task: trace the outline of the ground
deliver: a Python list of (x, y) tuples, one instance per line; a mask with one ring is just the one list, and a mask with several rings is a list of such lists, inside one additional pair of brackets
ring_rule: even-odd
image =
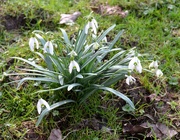
[[(0, 70), (1, 74), (0, 81), (0, 129), (0, 139), (26, 139), (30, 140), (41, 139), (48, 139), (56, 140), (53, 136), (66, 139), (99, 140), (150, 139), (180, 139), (180, 75), (179, 71), (180, 67), (180, 39), (179, 41), (180, 21), (180, 3), (177, 1), (165, 0), (167, 1), (152, 1), (148, 2), (144, 0), (131, 1), (119, 0), (110, 1), (94, 0), (77, 1), (73, 0), (68, 1), (64, 0), (59, 4), (57, 0), (32, 2), (26, 1), (8, 1), (4, 0), (0, 6), (0, 49), (1, 57)], [(133, 113), (131, 109), (123, 100), (107, 92), (99, 92), (93, 95), (84, 104), (70, 104), (57, 109), (53, 111), (44, 118), (41, 124), (37, 128), (35, 125), (38, 116), (36, 108), (36, 104), (39, 97), (47, 98), (46, 93), (32, 94), (43, 86), (35, 87), (33, 82), (25, 83), (20, 90), (16, 89), (17, 84), (5, 84), (11, 81), (19, 79), (22, 77), (3, 77), (3, 72), (11, 72), (18, 68), (27, 66), (10, 57), (17, 56), (25, 58), (31, 58), (35, 56), (29, 51), (28, 43), (32, 30), (52, 31), (58, 35), (59, 27), (68, 30), (69, 35), (74, 35), (76, 31), (84, 25), (84, 17), (90, 14), (91, 11), (94, 11), (93, 15), (99, 23), (99, 30), (103, 30), (115, 23), (117, 25), (114, 32), (109, 33), (108, 40), (112, 40), (117, 31), (124, 29), (125, 31), (123, 35), (116, 45), (124, 49), (128, 49), (136, 46), (139, 52), (145, 54), (144, 58), (152, 59), (155, 55), (160, 63), (160, 67), (164, 74), (162, 78), (157, 78), (145, 73), (141, 75), (137, 74), (133, 75), (137, 81), (135, 84), (128, 86), (124, 80), (119, 82), (112, 86), (129, 97), (134, 102), (136, 109)], [(59, 25), (60, 14), (65, 13), (72, 13), (79, 10), (82, 14), (77, 20), (74, 26)]]

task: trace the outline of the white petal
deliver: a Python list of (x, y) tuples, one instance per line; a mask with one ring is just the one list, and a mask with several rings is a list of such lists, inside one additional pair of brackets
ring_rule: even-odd
[(142, 73), (142, 67), (140, 62), (138, 65), (137, 63), (136, 70), (137, 72)]
[(132, 70), (134, 70), (135, 67), (134, 62), (135, 64), (134, 59), (133, 57), (129, 63), (128, 68)]
[(96, 42), (95, 42), (93, 46), (93, 47), (96, 51), (98, 49), (100, 45)]
[(49, 41), (49, 52), (52, 56), (54, 54), (54, 50), (53, 45), (51, 41)]
[(82, 79), (84, 77), (80, 74), (79, 74), (75, 77)]
[(153, 67), (156, 69), (158, 68), (158, 62), (156, 61), (154, 61), (150, 63), (149, 68), (149, 70), (152, 66)]
[(126, 78), (126, 82), (129, 86), (131, 83), (135, 83), (136, 81), (136, 79), (130, 75), (129, 76), (127, 75), (124, 76), (128, 78)]
[(62, 86), (64, 84), (64, 80), (63, 76), (59, 75), (58, 78), (59, 78), (59, 82)]
[(34, 38), (32, 36), (29, 41), (30, 50), (33, 51), (34, 51)]
[(163, 74), (161, 70), (159, 69), (157, 69), (156, 72), (156, 76), (159, 77), (163, 76)]
[(45, 100), (41, 98), (42, 99), (39, 99), (37, 104), (37, 108), (39, 115), (41, 112), (41, 108), (42, 110), (41, 106), (44, 105), (45, 105), (48, 110), (50, 110), (50, 106), (49, 105)]
[(126, 78), (126, 82), (129, 86), (129, 78)]
[(36, 46), (36, 48), (39, 49), (39, 44), (37, 39), (35, 37), (34, 39)]
[(95, 35), (97, 34), (97, 30), (95, 25), (92, 21), (91, 24), (91, 26)]
[(94, 19), (92, 19), (92, 21), (94, 24), (96, 28), (98, 28), (98, 24), (96, 20)]
[(74, 65), (76, 68), (78, 72), (80, 72), (80, 68), (78, 63), (75, 61), (73, 61)]
[(47, 41), (44, 46), (44, 53), (48, 52), (47, 51), (47, 48), (49, 44), (49, 42)]
[(69, 71), (70, 75), (72, 72), (73, 66), (74, 68), (73, 61), (71, 61), (69, 67)]
[(85, 27), (85, 34), (88, 34), (88, 31), (90, 26), (89, 25), (89, 21)]
[(77, 56), (77, 53), (73, 50), (67, 55), (70, 55), (72, 57)]
[(73, 85), (69, 85), (67, 90), (70, 91), (74, 86)]

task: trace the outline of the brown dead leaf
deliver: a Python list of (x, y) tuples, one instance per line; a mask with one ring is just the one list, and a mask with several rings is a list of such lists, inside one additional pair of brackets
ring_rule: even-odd
[(49, 137), (48, 140), (62, 140), (62, 134), (60, 130), (58, 129), (53, 129), (51, 132)]
[(59, 24), (74, 24), (75, 20), (81, 15), (81, 12), (75, 12), (72, 14), (61, 14), (61, 18)]
[(147, 96), (147, 100), (154, 101), (160, 101), (161, 99), (161, 97), (155, 94), (149, 94), (151, 95)]
[(155, 134), (157, 138), (161, 140), (169, 138), (167, 139), (170, 139), (176, 135), (177, 134), (177, 130), (176, 132), (175, 130), (168, 127), (164, 124), (161, 123), (153, 124), (147, 122), (147, 123), (142, 124), (146, 127), (147, 127), (151, 128), (151, 132), (147, 134), (147, 137), (151, 137)]
[(125, 17), (128, 15), (128, 11), (122, 11), (121, 7), (117, 6), (111, 6), (107, 4), (105, 5), (100, 5), (97, 7), (91, 7), (92, 10), (97, 13), (103, 15), (118, 15), (124, 18)]
[(147, 126), (143, 125), (135, 125), (133, 126), (132, 124), (128, 123), (129, 124), (124, 124), (123, 131), (123, 133), (127, 133), (134, 134), (139, 133), (143, 133), (150, 130)]
[(146, 134), (147, 137), (153, 137), (155, 135), (158, 139), (162, 140), (164, 139), (168, 139), (166, 138), (170, 139), (176, 135), (177, 134), (177, 130), (176, 132), (175, 130), (168, 127), (164, 124), (160, 123), (154, 124), (148, 123), (150, 122), (146, 122), (144, 123), (143, 123), (139, 125), (134, 125), (133, 127), (133, 125), (129, 123), (124, 125), (123, 129), (123, 133), (136, 134), (141, 133)]
[(157, 123), (156, 126), (161, 132), (161, 133), (165, 135), (169, 138), (171, 138), (177, 134), (177, 133), (178, 132), (173, 129), (168, 128), (165, 124), (159, 123)]

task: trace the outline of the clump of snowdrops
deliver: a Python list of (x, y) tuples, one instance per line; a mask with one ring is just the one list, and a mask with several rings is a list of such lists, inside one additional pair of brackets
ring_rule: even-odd
[[(132, 109), (135, 109), (133, 102), (126, 96), (118, 91), (109, 87), (113, 84), (122, 79), (126, 78), (126, 83), (129, 85), (136, 82), (136, 79), (132, 75), (133, 72), (142, 73), (143, 69), (139, 57), (140, 56), (137, 52), (135, 47), (129, 50), (124, 50), (119, 47), (113, 48), (115, 44), (119, 39), (123, 32), (122, 30), (117, 34), (111, 42), (108, 42), (106, 36), (113, 28), (114, 30), (115, 25), (111, 26), (106, 30), (100, 33), (97, 32), (98, 26), (97, 22), (94, 18), (88, 22), (83, 29), (78, 32), (77, 36), (70, 39), (64, 29), (60, 29), (62, 33), (62, 38), (53, 38), (53, 34), (50, 32), (45, 33), (41, 31), (32, 31), (33, 36), (30, 38), (29, 42), (30, 50), (42, 59), (46, 66), (35, 63), (35, 61), (25, 60), (27, 59), (16, 57), (12, 58), (17, 59), (27, 63), (33, 67), (26, 69), (21, 69), (25, 73), (21, 73), (5, 74), (8, 75), (24, 75), (25, 77), (18, 81), (18, 89), (25, 81), (32, 80), (37, 82), (46, 83), (47, 87), (46, 89), (37, 91), (38, 92), (46, 92), (60, 90), (64, 89), (68, 92), (70, 92), (76, 96), (78, 96), (77, 100), (66, 99), (58, 102), (51, 105), (46, 101), (44, 99), (40, 98), (37, 104), (37, 110), (40, 115), (36, 125), (38, 125), (46, 114), (53, 109), (65, 104), (73, 102), (78, 102), (82, 103), (91, 95), (99, 90), (102, 90), (110, 92), (116, 95), (126, 101)], [(158, 78), (163, 75), (162, 71), (158, 68), (158, 64), (155, 59), (149, 66)], [(115, 54), (110, 58), (110, 53)], [(42, 111), (42, 105), (46, 106)], [(55, 85), (55, 88), (52, 88), (52, 84)]]

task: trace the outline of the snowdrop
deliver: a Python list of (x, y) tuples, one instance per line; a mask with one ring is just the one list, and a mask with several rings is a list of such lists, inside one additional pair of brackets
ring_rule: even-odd
[(73, 59), (73, 57), (77, 56), (77, 53), (73, 50), (67, 55), (70, 55)]
[(48, 52), (46, 51), (49, 46), (49, 52), (52, 56), (54, 54), (54, 50), (53, 45), (51, 41), (47, 41), (44, 46), (44, 53)]
[(133, 57), (129, 63), (128, 68), (132, 70), (132, 71), (135, 70), (140, 73), (142, 73), (142, 68), (140, 60), (139, 61), (138, 57), (134, 57), (134, 59)]
[(39, 45), (38, 41), (35, 37), (31, 37), (29, 41), (30, 50), (33, 51), (34, 51), (34, 47), (36, 44), (36, 48), (39, 49)]
[(158, 64), (157, 60), (152, 62), (151, 62), (149, 66), (149, 69), (153, 67), (153, 68), (157, 69), (158, 68)]
[(93, 49), (96, 50), (98, 49), (100, 45), (96, 42), (95, 42), (93, 46)]
[(159, 69), (155, 69), (154, 71), (157, 77), (159, 77), (163, 76), (163, 74), (161, 70)]
[(128, 78), (126, 78), (126, 83), (129, 85), (136, 82), (136, 79), (130, 75), (126, 75), (124, 76)]
[(69, 69), (69, 73), (71, 74), (73, 69), (75, 68), (78, 72), (80, 72), (80, 68), (78, 63), (74, 60), (70, 62)]
[(92, 29), (95, 35), (97, 34), (97, 30), (98, 26), (97, 21), (94, 19), (91, 20), (93, 21), (89, 21), (85, 27), (85, 35), (86, 33), (87, 35), (89, 28), (93, 28)]
[(45, 100), (41, 98), (41, 99), (38, 100), (37, 107), (38, 113), (40, 114), (42, 109), (42, 105), (45, 105), (48, 110), (50, 110), (50, 106), (49, 105)]
[(163, 76), (163, 74), (161, 70), (159, 69), (158, 68), (158, 64), (157, 60), (152, 62), (151, 62), (149, 66), (149, 69), (153, 68), (152, 71), (153, 72), (155, 73), (157, 77), (159, 77)]

